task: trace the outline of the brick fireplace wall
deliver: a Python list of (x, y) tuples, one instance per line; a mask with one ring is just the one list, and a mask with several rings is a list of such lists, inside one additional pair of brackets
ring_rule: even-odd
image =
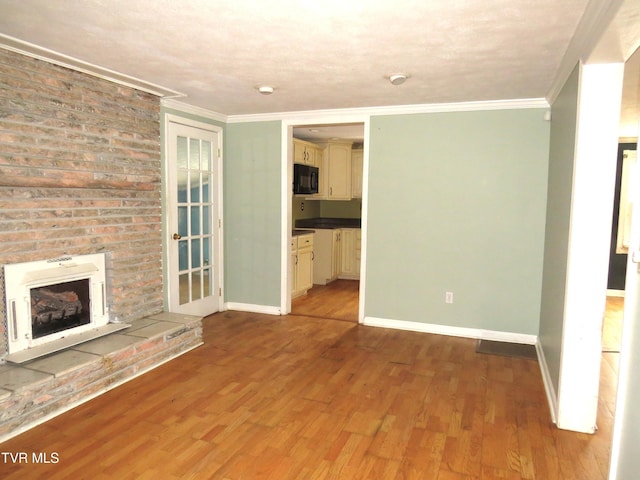
[[(108, 294), (111, 313), (128, 322), (163, 310), (162, 278), (161, 199), (161, 161), (159, 131), (160, 99), (153, 95), (5, 50), (0, 49), (0, 265), (91, 253), (106, 253)], [(0, 308), (0, 363), (6, 352), (6, 316), (4, 298), (4, 269), (0, 274), (1, 303)]]

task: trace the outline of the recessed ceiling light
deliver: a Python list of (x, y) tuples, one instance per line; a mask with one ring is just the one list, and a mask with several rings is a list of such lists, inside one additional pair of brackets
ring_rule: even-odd
[(403, 74), (393, 74), (389, 76), (389, 80), (391, 84), (396, 85), (400, 85), (404, 83), (408, 77), (407, 75)]
[(258, 92), (264, 95), (269, 95), (273, 93), (274, 92), (274, 88), (270, 86), (264, 85), (256, 87), (258, 91)]

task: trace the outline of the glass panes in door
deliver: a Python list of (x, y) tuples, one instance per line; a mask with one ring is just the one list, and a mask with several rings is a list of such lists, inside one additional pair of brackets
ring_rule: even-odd
[(207, 140), (177, 136), (177, 204), (178, 234), (175, 238), (178, 242), (179, 294), (180, 306), (213, 295), (212, 267), (213, 237), (211, 217), (213, 210), (212, 188), (210, 184), (212, 180), (213, 152), (212, 143)]

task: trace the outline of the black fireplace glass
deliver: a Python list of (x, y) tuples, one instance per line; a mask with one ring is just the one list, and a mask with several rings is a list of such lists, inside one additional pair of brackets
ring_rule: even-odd
[(83, 325), (91, 323), (90, 300), (90, 279), (82, 279), (74, 281), (66, 282), (30, 289), (31, 305), (32, 333), (33, 340), (39, 338)]

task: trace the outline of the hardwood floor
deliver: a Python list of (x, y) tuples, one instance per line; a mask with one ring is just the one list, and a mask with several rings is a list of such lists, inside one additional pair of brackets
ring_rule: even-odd
[[(594, 436), (558, 430), (551, 422), (537, 361), (475, 353), (475, 340), (361, 326), (355, 323), (294, 314), (282, 317), (226, 311), (204, 320), (205, 345), (1, 445), (0, 452), (27, 452), (28, 464), (0, 463), (0, 476), (4, 479), (44, 478), (139, 479), (372, 479), (431, 479), (438, 480), (487, 479), (602, 480), (607, 476), (612, 415), (607, 402), (601, 402), (600, 429)], [(32, 464), (32, 455), (44, 452), (60, 459), (54, 464)]]
[(357, 322), (358, 320), (359, 281), (355, 280), (342, 280), (338, 279), (324, 286), (320, 285), (315, 285), (309, 290), (307, 294), (292, 300), (292, 314), (318, 317)]
[(606, 307), (602, 334), (603, 352), (620, 352), (622, 327), (624, 304), (624, 297), (617, 297), (609, 296), (606, 300)]

